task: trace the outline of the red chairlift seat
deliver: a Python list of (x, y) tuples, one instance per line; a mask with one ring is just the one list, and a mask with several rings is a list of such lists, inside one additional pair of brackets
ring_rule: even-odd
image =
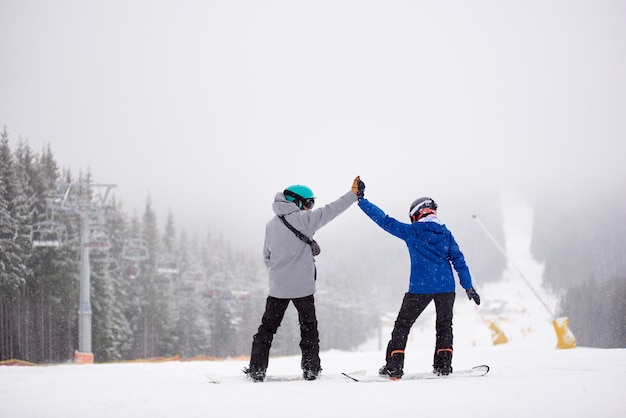
[(90, 231), (89, 238), (89, 242), (85, 243), (84, 246), (91, 249), (95, 249), (105, 251), (109, 249), (111, 245), (108, 234), (104, 229), (99, 228), (95, 228)]

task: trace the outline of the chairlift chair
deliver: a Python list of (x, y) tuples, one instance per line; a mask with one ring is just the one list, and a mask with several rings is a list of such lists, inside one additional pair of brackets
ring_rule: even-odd
[(142, 239), (129, 239), (124, 242), (122, 253), (122, 259), (130, 261), (143, 261), (149, 259), (149, 253), (148, 246), (146, 241)]
[(178, 274), (179, 270), (178, 268), (178, 264), (176, 261), (168, 260), (162, 260), (164, 261), (160, 261), (157, 265), (157, 271), (159, 274), (166, 275), (174, 275)]
[(62, 245), (65, 238), (65, 229), (64, 225), (53, 221), (44, 221), (33, 224), (31, 232), (31, 242), (33, 247), (58, 247)]
[(233, 290), (232, 292), (231, 290), (231, 295), (237, 300), (248, 300), (250, 297), (250, 295), (248, 291), (239, 291)]
[(194, 293), (198, 293), (206, 283), (205, 274), (200, 271), (193, 270), (184, 272), (178, 284), (178, 291), (189, 291)]
[(105, 250), (91, 248), (89, 252), (89, 258), (91, 261), (103, 263), (110, 261), (109, 253)]
[(110, 248), (111, 244), (107, 231), (103, 228), (93, 228), (90, 232), (89, 237), (89, 241), (83, 245), (93, 250), (106, 251)]
[(15, 239), (16, 237), (17, 239), (18, 232), (17, 227), (12, 225), (8, 225), (4, 224), (5, 225), (0, 225), (0, 240), (6, 241), (10, 241)]

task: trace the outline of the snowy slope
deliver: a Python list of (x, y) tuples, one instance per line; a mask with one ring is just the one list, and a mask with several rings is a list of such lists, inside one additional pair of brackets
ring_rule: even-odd
[[(139, 363), (127, 364), (65, 365), (41, 367), (0, 367), (0, 417), (56, 417), (61, 418), (84, 417), (295, 417), (377, 417), (409, 414), (417, 416), (508, 418), (535, 416), (565, 417), (622, 417), (624, 408), (623, 389), (626, 384), (626, 350), (610, 350), (579, 348), (571, 350), (557, 350), (551, 347), (533, 347), (510, 344), (496, 347), (458, 347), (455, 356), (455, 368), (488, 362), (493, 369), (486, 377), (463, 379), (450, 379), (362, 384), (338, 380), (250, 383), (241, 375), (242, 361), (210, 362), (174, 362), (154, 364)], [(328, 351), (322, 355), (326, 374), (365, 367), (374, 372), (383, 358), (381, 352), (341, 353)], [(298, 371), (299, 359), (294, 357), (272, 359), (270, 373), (293, 373)], [(426, 369), (432, 355), (431, 349), (412, 348), (409, 355), (411, 369)], [(207, 372), (223, 376), (242, 376), (219, 385), (209, 383), (205, 376)]]
[[(0, 367), (0, 417), (93, 417), (300, 417), (376, 417), (400, 415), (451, 417), (511, 418), (532, 416), (569, 417), (622, 417), (626, 406), (622, 392), (626, 384), (626, 349), (613, 350), (582, 348), (558, 350), (549, 312), (518, 275), (523, 274), (550, 309), (556, 309), (556, 299), (543, 290), (540, 284), (542, 267), (528, 255), (531, 212), (513, 198), (506, 202), (506, 228), (508, 256), (516, 266), (509, 265), (502, 282), (490, 285), (476, 284), (484, 301), (479, 308), (460, 294), (455, 307), (455, 349), (453, 365), (458, 369), (486, 363), (492, 368), (486, 377), (463, 379), (448, 379), (362, 384), (335, 377), (313, 381), (251, 383), (240, 373), (246, 361), (144, 363), (40, 366), (36, 367)], [(356, 353), (332, 351), (321, 354), (325, 375), (331, 375), (365, 368), (374, 374), (385, 358), (382, 350), (391, 330), (389, 321), (381, 332), (382, 338), (369, 341)], [(434, 312), (430, 307), (415, 324), (407, 348), (406, 371), (426, 371), (430, 369), (434, 339)], [(294, 374), (299, 372), (299, 357), (271, 358), (268, 374)], [(506, 344), (494, 345), (489, 323), (496, 323), (510, 341)], [(224, 384), (212, 384), (206, 377), (207, 373), (224, 378)]]
[[(558, 310), (558, 298), (542, 287), (542, 277), (544, 266), (536, 261), (530, 253), (533, 214), (527, 204), (517, 195), (509, 193), (503, 195), (502, 203), (505, 238), (504, 248), (508, 262), (501, 281), (483, 286), (478, 285), (485, 302), (476, 312), (486, 322), (495, 324), (507, 337), (510, 342), (528, 344), (556, 346), (556, 336), (551, 322)], [(492, 251), (495, 257), (505, 257), (494, 244)]]

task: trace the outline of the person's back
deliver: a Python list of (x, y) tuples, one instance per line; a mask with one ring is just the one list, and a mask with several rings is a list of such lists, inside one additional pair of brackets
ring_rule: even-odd
[[(272, 207), (275, 215), (266, 225), (263, 254), (269, 277), (269, 295), (278, 298), (295, 298), (311, 295), (315, 292), (316, 272), (314, 261), (310, 246), (295, 235), (281, 220), (281, 216), (294, 228), (307, 237), (312, 239), (314, 233), (330, 222), (353, 204), (356, 200), (355, 194), (349, 191), (338, 199), (322, 207), (314, 209), (310, 208), (302, 209), (283, 193), (276, 193)], [(295, 189), (297, 186), (289, 186)]]
[(359, 207), (377, 224), (387, 232), (405, 241), (410, 255), (411, 269), (408, 291), (405, 295), (387, 347), (385, 365), (379, 370), (379, 374), (393, 378), (402, 378), (403, 372), (405, 349), (408, 335), (413, 324), (429, 303), (434, 300), (436, 311), (436, 343), (433, 368), (434, 372), (440, 374), (448, 374), (452, 372), (452, 343), (453, 339), (452, 328), (453, 308), (455, 297), (455, 284), (452, 266), (457, 271), (462, 287), (466, 289), (469, 297), (479, 304), (480, 300), (472, 285), (471, 276), (463, 255), (452, 234), (437, 216), (437, 205), (433, 199), (424, 197), (414, 201), (409, 209), (410, 224), (403, 223), (387, 215), (378, 207), (364, 198), (359, 201)]
[(289, 303), (293, 303), (298, 313), (301, 337), (300, 346), (302, 353), (301, 366), (304, 380), (316, 380), (321, 370), (321, 361), (319, 355), (319, 339), (314, 298), (316, 279), (314, 252), (320, 247), (314, 248), (313, 234), (351, 206), (357, 199), (358, 176), (354, 181), (352, 189), (335, 201), (317, 209), (313, 209), (315, 197), (311, 189), (302, 185), (293, 185), (276, 194), (272, 206), (275, 216), (267, 223), (263, 253), (269, 276), (269, 293), (259, 328), (253, 339), (249, 366), (244, 371), (253, 381), (260, 382), (264, 381), (269, 361), (269, 355), (273, 338), (281, 323)]

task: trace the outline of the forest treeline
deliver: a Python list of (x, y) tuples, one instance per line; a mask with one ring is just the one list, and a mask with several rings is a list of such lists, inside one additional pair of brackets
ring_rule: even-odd
[(597, 183), (590, 185), (576, 183), (568, 187), (562, 184), (537, 197), (533, 206), (535, 212), (531, 250), (535, 258), (544, 264), (543, 280), (545, 286), (561, 296), (559, 315), (568, 317), (570, 325), (579, 346), (606, 348), (626, 348), (626, 195), (617, 192), (607, 184)]
[[(235, 248), (218, 234), (208, 231), (190, 236), (186, 231), (177, 231), (174, 217), (169, 214), (161, 230), (149, 197), (142, 215), (130, 217), (121, 210), (122, 204), (113, 195), (103, 202), (103, 189), (87, 172), (74, 177), (70, 171), (60, 169), (49, 145), (41, 152), (34, 152), (27, 144), (20, 141), (12, 152), (8, 132), (5, 126), (0, 142), (0, 360), (17, 359), (38, 363), (63, 362), (71, 360), (78, 348), (79, 287), (82, 247), (88, 245), (91, 290), (92, 330), (92, 350), (96, 362), (172, 356), (190, 357), (205, 356), (222, 358), (249, 354), (250, 344), (265, 303), (265, 268), (257, 257)], [(355, 301), (349, 307), (330, 298), (320, 298), (318, 318), (328, 325), (320, 329), (324, 349), (353, 349), (370, 335), (379, 322)], [(294, 354), (299, 348), (293, 341), (300, 335), (297, 322), (286, 320), (272, 348), (274, 354)], [(87, 235), (81, 235), (81, 217), (89, 217)]]
[[(70, 361), (78, 349), (79, 284), (82, 252), (81, 216), (89, 216), (88, 236), (92, 319), (92, 351), (97, 362), (180, 355), (184, 357), (208, 356), (221, 358), (248, 354), (266, 298), (266, 273), (258, 254), (250, 254), (236, 247), (211, 230), (191, 234), (178, 230), (172, 213), (167, 216), (161, 228), (148, 196), (142, 215), (127, 216), (113, 194), (102, 202), (103, 188), (87, 172), (74, 176), (69, 169), (60, 169), (49, 146), (36, 152), (20, 140), (12, 151), (6, 126), (0, 137), (0, 361), (14, 358), (39, 363)], [(608, 205), (601, 216), (588, 217), (589, 212), (567, 211), (580, 206), (567, 204), (568, 210), (543, 211), (547, 198), (535, 210), (532, 252), (545, 265), (544, 284), (562, 296), (559, 314), (568, 316), (579, 345), (597, 347), (626, 347), (626, 293), (624, 241), (626, 222), (624, 206)], [(379, 331), (382, 312), (387, 310), (382, 295), (392, 292), (393, 308), (406, 283), (406, 263), (389, 262), (373, 266), (361, 262), (369, 257), (367, 245), (362, 252), (351, 250), (334, 254), (342, 263), (320, 263), (325, 275), (316, 297), (322, 349), (352, 350)], [(485, 244), (467, 246), (473, 272), (479, 280), (497, 280), (505, 266), (504, 260), (490, 256)], [(299, 331), (295, 314), (287, 314), (273, 345), (273, 355), (297, 354)], [(377, 258), (393, 260), (395, 247), (379, 250)], [(461, 238), (466, 242), (481, 236)]]

